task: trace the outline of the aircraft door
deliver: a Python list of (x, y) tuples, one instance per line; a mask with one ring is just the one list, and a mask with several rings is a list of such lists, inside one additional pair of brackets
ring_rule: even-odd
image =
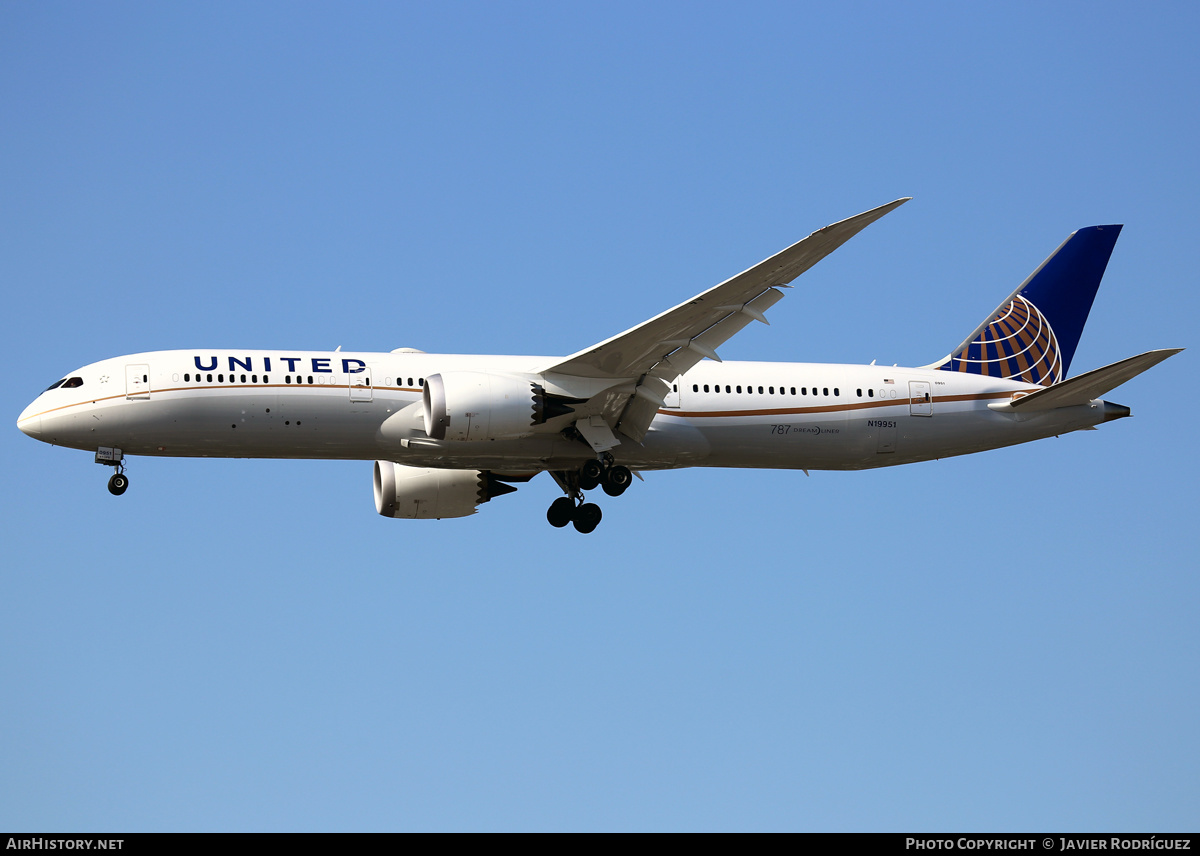
[(126, 400), (145, 400), (150, 398), (149, 368), (147, 364), (126, 365)]
[(370, 367), (365, 367), (362, 371), (348, 375), (349, 396), (352, 402), (373, 402), (372, 372)]
[(910, 381), (910, 415), (915, 416), (933, 416), (933, 404), (931, 394), (931, 383), (924, 381)]

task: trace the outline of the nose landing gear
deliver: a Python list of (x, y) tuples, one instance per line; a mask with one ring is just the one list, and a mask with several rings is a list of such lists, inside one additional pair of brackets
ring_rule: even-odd
[(613, 463), (612, 455), (606, 455), (605, 460), (595, 459), (588, 460), (576, 472), (555, 472), (551, 474), (568, 495), (555, 500), (547, 511), (547, 521), (558, 529), (573, 524), (577, 531), (587, 534), (595, 530), (602, 518), (602, 511), (598, 505), (584, 501), (584, 492), (601, 486), (607, 495), (615, 497), (625, 492), (632, 480), (632, 473), (627, 467)]
[(123, 453), (120, 448), (101, 447), (96, 451), (95, 462), (115, 469), (114, 473), (108, 482), (108, 491), (115, 496), (119, 496), (125, 493), (129, 485), (129, 480), (125, 473), (125, 467), (123, 463)]
[(122, 495), (128, 488), (129, 481), (126, 475), (122, 472), (116, 472), (109, 480), (108, 485), (108, 489), (110, 493), (116, 496)]

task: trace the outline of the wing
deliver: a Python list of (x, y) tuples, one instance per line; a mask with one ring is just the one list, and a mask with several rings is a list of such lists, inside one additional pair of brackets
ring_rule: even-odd
[(545, 373), (583, 378), (606, 379), (625, 386), (626, 405), (614, 411), (611, 400), (604, 408), (606, 413), (617, 413), (613, 425), (639, 443), (675, 379), (705, 357), (720, 361), (716, 349), (754, 319), (767, 323), (763, 313), (784, 295), (777, 288), (791, 282), (871, 223), (910, 200), (906, 197), (825, 227), (744, 272), (651, 319), (620, 334), (541, 369)]

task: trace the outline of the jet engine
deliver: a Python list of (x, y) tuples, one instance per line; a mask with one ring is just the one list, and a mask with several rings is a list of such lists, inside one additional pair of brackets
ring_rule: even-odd
[(499, 481), (488, 472), (476, 470), (459, 470), (411, 467), (388, 461), (376, 461), (374, 468), (374, 493), (377, 512), (383, 516), (408, 519), (435, 519), (468, 516), (475, 513), (478, 505), (498, 496), (515, 491), (515, 487)]
[(571, 405), (581, 403), (585, 399), (574, 399), (547, 393), (542, 386), (527, 378), (462, 371), (431, 375), (426, 378), (423, 395), (426, 432), (431, 439), (440, 440), (477, 441), (521, 438), (532, 433), (532, 428), (553, 418), (573, 412)]

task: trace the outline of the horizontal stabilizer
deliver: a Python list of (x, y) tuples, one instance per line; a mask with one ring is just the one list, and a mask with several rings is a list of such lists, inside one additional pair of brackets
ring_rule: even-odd
[(1006, 403), (1015, 411), (1032, 412), (1088, 403), (1179, 352), (1181, 348), (1150, 351), (1083, 374)]

